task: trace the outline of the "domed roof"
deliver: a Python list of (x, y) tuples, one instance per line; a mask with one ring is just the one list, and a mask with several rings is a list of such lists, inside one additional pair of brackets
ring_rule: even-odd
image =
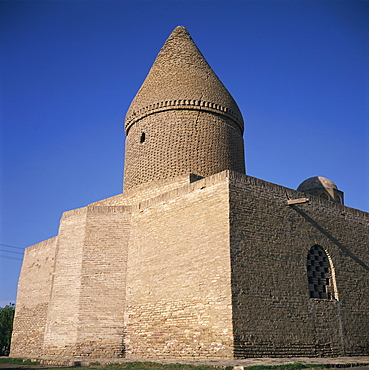
[(300, 184), (297, 189), (298, 191), (305, 192), (309, 190), (318, 189), (338, 189), (336, 185), (330, 180), (324, 177), (318, 176), (314, 177), (312, 177), (307, 179)]
[(162, 110), (175, 109), (194, 109), (215, 111), (225, 115), (234, 120), (243, 132), (243, 121), (241, 113), (234, 99), (213, 71), (193, 41), (186, 28), (182, 26), (177, 26), (163, 46), (145, 80), (131, 104), (126, 116), (125, 123), (126, 132), (136, 122), (142, 117)]

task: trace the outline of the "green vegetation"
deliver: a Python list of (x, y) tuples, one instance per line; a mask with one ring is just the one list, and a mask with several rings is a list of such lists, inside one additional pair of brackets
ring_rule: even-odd
[(36, 361), (28, 360), (30, 359), (25, 360), (21, 358), (0, 358), (0, 364), (8, 364), (27, 365), (39, 365), (40, 363)]
[(13, 323), (15, 308), (14, 304), (10, 303), (4, 307), (0, 307), (0, 356), (7, 356), (9, 355)]
[(289, 363), (291, 364), (275, 365), (271, 366), (263, 365), (257, 365), (253, 366), (245, 367), (245, 370), (294, 370), (309, 369), (313, 369), (317, 370), (326, 368), (326, 366), (318, 364), (314, 364), (294, 363)]
[(127, 362), (125, 363), (121, 363), (107, 364), (105, 368), (109, 370), (121, 369), (132, 370), (213, 370), (217, 367), (204, 365), (198, 366), (183, 364), (162, 364), (150, 362)]

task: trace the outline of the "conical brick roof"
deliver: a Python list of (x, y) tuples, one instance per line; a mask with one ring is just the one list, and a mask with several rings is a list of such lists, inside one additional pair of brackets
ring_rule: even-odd
[(241, 113), (235, 101), (209, 65), (195, 44), (185, 27), (179, 26), (172, 32), (159, 53), (147, 77), (131, 104), (126, 116), (125, 127), (127, 134), (129, 129), (135, 122), (148, 115), (160, 111), (172, 109), (189, 109), (206, 110), (225, 115), (234, 120), (243, 133), (243, 121)]

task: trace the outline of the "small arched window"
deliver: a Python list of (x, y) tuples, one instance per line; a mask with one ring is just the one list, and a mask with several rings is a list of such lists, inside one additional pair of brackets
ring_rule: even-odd
[(307, 260), (307, 265), (308, 283), (310, 295), (310, 298), (329, 299), (338, 299), (337, 291), (334, 273), (329, 256), (327, 254), (320, 245), (314, 245), (308, 253)]
[(335, 199), (337, 203), (342, 204), (342, 199), (340, 195), (338, 194), (336, 194), (335, 197)]
[(329, 196), (325, 193), (324, 192), (320, 194), (320, 198), (325, 200), (329, 200)]

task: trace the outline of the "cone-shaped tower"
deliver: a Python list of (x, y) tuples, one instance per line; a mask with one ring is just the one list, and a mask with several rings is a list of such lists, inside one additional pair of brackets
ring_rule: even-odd
[(145, 183), (157, 180), (172, 178), (189, 172), (205, 177), (227, 169), (243, 173), (245, 172), (243, 141), (243, 120), (237, 104), (211, 68), (191, 38), (185, 27), (179, 25), (172, 33), (164, 45), (139, 91), (131, 104), (125, 119), (126, 145), (124, 189), (128, 190)]

